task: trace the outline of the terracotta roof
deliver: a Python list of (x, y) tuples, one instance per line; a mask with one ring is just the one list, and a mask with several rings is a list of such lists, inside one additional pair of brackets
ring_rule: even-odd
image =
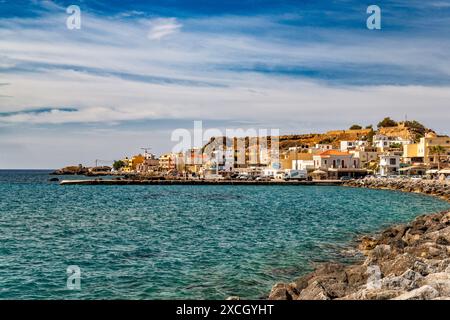
[(351, 154), (348, 152), (344, 152), (337, 150), (327, 150), (323, 152), (318, 155), (322, 157), (333, 156), (347, 156)]

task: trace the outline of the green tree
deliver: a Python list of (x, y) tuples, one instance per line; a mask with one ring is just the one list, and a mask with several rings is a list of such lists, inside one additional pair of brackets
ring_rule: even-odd
[(393, 127), (397, 126), (397, 122), (396, 122), (389, 117), (387, 117), (382, 120), (382, 121), (378, 123), (377, 127), (379, 128), (388, 127)]
[(391, 148), (396, 149), (401, 149), (403, 145), (400, 143), (392, 143), (390, 146)]
[(355, 124), (351, 126), (350, 129), (351, 130), (361, 130), (362, 128), (363, 127), (357, 124)]
[(436, 163), (436, 160), (437, 158), (438, 170), (440, 170), (440, 163), (441, 155), (444, 154), (445, 154), (446, 150), (443, 146), (439, 145), (435, 146), (431, 146), (429, 150), (430, 154), (434, 155), (434, 163)]
[(117, 171), (126, 165), (125, 164), (122, 160), (116, 160), (118, 161), (114, 161), (113, 166), (114, 170)]
[(367, 129), (373, 129), (373, 125), (368, 125), (364, 128)]
[(373, 129), (367, 134), (366, 138), (366, 142), (367, 140), (371, 145), (373, 142), (373, 140), (375, 133)]
[(415, 129), (419, 131), (420, 132), (424, 132), (426, 131), (426, 127), (422, 124), (415, 120), (411, 121), (405, 121), (405, 123), (404, 123), (406, 127)]

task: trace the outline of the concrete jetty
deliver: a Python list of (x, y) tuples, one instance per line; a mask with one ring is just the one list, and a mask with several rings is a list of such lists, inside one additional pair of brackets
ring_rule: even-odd
[(64, 180), (60, 182), (60, 185), (314, 185), (323, 185), (334, 186), (341, 185), (343, 182), (339, 180), (328, 180), (306, 181), (250, 181), (228, 180), (149, 180), (123, 179), (86, 179), (82, 180)]

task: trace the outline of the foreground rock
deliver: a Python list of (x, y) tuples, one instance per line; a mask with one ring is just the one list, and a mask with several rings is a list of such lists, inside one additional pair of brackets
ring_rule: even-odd
[(391, 299), (410, 300), (433, 299), (450, 299), (450, 210), (439, 213), (417, 217), (413, 222), (405, 225), (400, 225), (389, 228), (376, 237), (363, 237), (359, 243), (359, 248), (365, 256), (365, 260), (358, 264), (349, 266), (333, 263), (324, 264), (315, 271), (288, 284), (279, 283), (274, 286), (270, 292), (269, 299), (276, 300), (357, 300), (366, 299), (370, 300)]

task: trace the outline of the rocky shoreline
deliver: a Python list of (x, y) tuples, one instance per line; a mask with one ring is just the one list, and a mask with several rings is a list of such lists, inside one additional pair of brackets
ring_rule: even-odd
[[(391, 227), (376, 236), (365, 236), (360, 239), (358, 249), (364, 254), (365, 259), (359, 263), (348, 265), (336, 263), (327, 263), (322, 265), (313, 272), (302, 277), (290, 283), (276, 283), (267, 298), (271, 300), (384, 300), (388, 299), (399, 300), (422, 300), (427, 299), (450, 300), (450, 210), (438, 213), (419, 216), (412, 222)], [(443, 181), (429, 181), (421, 180), (415, 181), (399, 179), (364, 179), (345, 182), (345, 186), (395, 190), (421, 193), (435, 196), (450, 201), (450, 183)]]
[(405, 192), (411, 192), (424, 194), (438, 197), (442, 199), (450, 202), (450, 181), (428, 180), (391, 179), (378, 179), (374, 178), (372, 179), (364, 179), (347, 181), (342, 185), (352, 187), (378, 189), (393, 190)]

